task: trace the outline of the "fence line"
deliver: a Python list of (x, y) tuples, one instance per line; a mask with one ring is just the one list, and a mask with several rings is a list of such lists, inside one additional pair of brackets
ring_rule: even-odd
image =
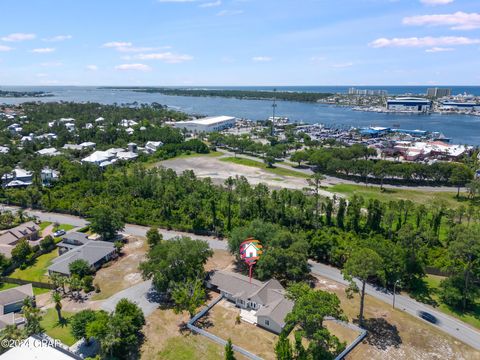
[[(204, 336), (217, 343), (223, 346), (227, 345), (227, 341), (202, 329), (198, 328), (193, 324), (197, 321), (202, 317), (215, 305), (224, 298), (222, 293), (218, 298), (213, 301), (204, 308), (197, 314), (187, 323), (187, 327), (194, 332)], [(253, 360), (263, 360), (263, 359), (253, 354), (242, 348), (232, 344), (232, 348), (236, 351), (249, 358)]]
[(55, 289), (55, 287), (53, 284), (49, 283), (33, 281), (31, 281), (20, 279), (8, 277), (0, 277), (0, 282), (10, 283), (22, 285), (28, 284), (32, 284), (33, 287), (48, 289)]
[(360, 332), (359, 336), (336, 357), (335, 360), (342, 360), (364, 339), (367, 334), (366, 330), (352, 323), (345, 322), (337, 319), (333, 317), (328, 316), (323, 319), (327, 321), (332, 321), (343, 326), (351, 329)]

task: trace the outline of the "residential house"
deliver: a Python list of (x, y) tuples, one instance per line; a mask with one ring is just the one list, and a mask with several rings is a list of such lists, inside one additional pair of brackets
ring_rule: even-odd
[(38, 239), (39, 235), (40, 227), (32, 221), (28, 222), (7, 230), (0, 235), (0, 253), (4, 254), (7, 258), (11, 256), (11, 251), (19, 241), (25, 239), (30, 241), (34, 241)]
[(227, 299), (242, 309), (249, 311), (249, 316), (253, 318), (253, 322), (259, 326), (278, 334), (282, 331), (285, 325), (285, 317), (290, 313), (295, 303), (285, 297), (285, 290), (281, 284), (276, 280), (272, 279), (266, 282), (262, 282), (255, 279), (250, 280), (248, 276), (226, 271), (213, 271), (208, 275), (206, 283), (208, 288), (220, 292)]
[(151, 153), (149, 154), (156, 152), (163, 144), (163, 142), (159, 141), (149, 141), (145, 144), (145, 148), (146, 152)]
[(7, 128), (10, 132), (11, 133), (14, 135), (21, 133), (23, 129), (20, 124), (16, 123), (9, 125)]
[(36, 152), (41, 156), (57, 156), (62, 154), (56, 150), (58, 149), (52, 147), (50, 148), (45, 148), (38, 151)]
[(9, 148), (5, 146), (0, 146), (0, 154), (7, 154), (9, 152)]
[(20, 286), (1, 291), (0, 292), (0, 315), (2, 315), (21, 311), (24, 301), (27, 298), (35, 299), (33, 292), (32, 284), (26, 284)]
[(94, 149), (96, 145), (96, 143), (92, 142), (83, 142), (83, 143), (76, 145), (78, 144), (65, 144), (63, 147), (63, 149), (69, 150), (80, 151), (91, 148), (92, 149)]
[(58, 257), (52, 260), (52, 264), (48, 268), (48, 274), (56, 273), (67, 276), (70, 275), (69, 265), (74, 261), (81, 259), (85, 260), (90, 265), (93, 270), (97, 270), (105, 263), (117, 256), (116, 250), (114, 244), (111, 242), (90, 240), (84, 244), (73, 248), (64, 253)]
[(84, 245), (88, 242), (90, 241), (85, 233), (77, 232), (72, 232), (65, 234), (62, 238), (62, 239), (57, 245), (57, 246), (59, 250), (59, 254), (61, 255), (68, 251), (79, 247), (80, 246)]

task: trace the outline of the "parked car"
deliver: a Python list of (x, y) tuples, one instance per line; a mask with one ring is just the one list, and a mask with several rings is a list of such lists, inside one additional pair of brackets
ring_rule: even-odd
[(56, 231), (53, 235), (55, 237), (59, 237), (66, 234), (66, 231), (62, 229), (60, 229)]
[(431, 323), (436, 324), (440, 321), (433, 315), (427, 312), (423, 311), (419, 311), (418, 313), (421, 318)]

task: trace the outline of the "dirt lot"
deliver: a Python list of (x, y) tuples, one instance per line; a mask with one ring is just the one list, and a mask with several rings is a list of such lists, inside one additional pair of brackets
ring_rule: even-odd
[[(363, 343), (358, 346), (346, 359), (352, 360), (375, 359), (412, 359), (425, 360), (429, 359), (462, 360), (478, 359), (480, 354), (475, 350), (415, 318), (396, 309), (378, 300), (367, 295), (365, 307), (366, 326), (370, 330), (369, 335)], [(316, 287), (326, 290), (335, 292), (341, 300), (342, 308), (350, 321), (357, 318), (359, 306), (359, 299), (357, 295), (352, 299), (347, 298), (345, 292), (345, 286), (318, 276), (319, 282)]]
[(178, 158), (160, 162), (158, 165), (173, 169), (178, 173), (188, 170), (194, 170), (195, 174), (200, 178), (210, 177), (215, 183), (223, 183), (229, 177), (244, 176), (248, 179), (249, 183), (255, 185), (260, 183), (264, 183), (275, 188), (281, 188), (302, 189), (308, 185), (306, 180), (298, 177), (288, 176), (273, 174), (261, 169), (253, 167), (236, 164), (220, 161), (219, 158), (211, 157), (194, 157), (190, 158)]
[(123, 254), (120, 258), (114, 261), (98, 271), (95, 276), (94, 283), (100, 287), (100, 293), (96, 294), (92, 297), (92, 300), (99, 300), (107, 298), (119, 291), (125, 289), (142, 281), (142, 277), (138, 269), (138, 265), (145, 259), (145, 255), (148, 246), (143, 238), (129, 236), (127, 239), (127, 243), (122, 250)]

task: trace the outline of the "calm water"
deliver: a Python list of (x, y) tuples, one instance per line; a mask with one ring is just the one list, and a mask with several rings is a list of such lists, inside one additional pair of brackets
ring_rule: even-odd
[[(357, 112), (345, 107), (340, 107), (318, 104), (279, 101), (277, 109), (277, 115), (289, 117), (291, 121), (310, 123), (322, 123), (339, 127), (385, 126), (390, 127), (398, 125), (402, 128), (411, 129), (417, 129), (442, 132), (455, 143), (480, 145), (480, 116), (448, 115), (383, 114), (379, 113)], [(46, 98), (0, 98), (0, 103), (16, 104), (27, 101), (69, 101), (84, 102), (88, 101), (108, 104), (117, 103), (145, 103), (158, 102), (189, 113), (208, 115), (229, 115), (256, 120), (263, 120), (271, 116), (271, 102), (262, 100), (244, 100), (215, 97), (214, 98), (200, 97), (168, 96), (160, 94), (152, 94), (121, 90), (98, 89), (94, 87), (0, 87), (0, 89), (34, 91), (43, 91), (52, 92), (55, 96)], [(278, 91), (346, 92), (349, 86), (343, 87), (278, 87)], [(357, 88), (384, 89), (391, 94), (411, 93), (416, 94), (425, 93), (427, 87), (359, 87)], [(451, 87), (454, 94), (466, 92), (480, 96), (480, 87)], [(225, 87), (225, 89), (273, 89), (273, 87)]]

